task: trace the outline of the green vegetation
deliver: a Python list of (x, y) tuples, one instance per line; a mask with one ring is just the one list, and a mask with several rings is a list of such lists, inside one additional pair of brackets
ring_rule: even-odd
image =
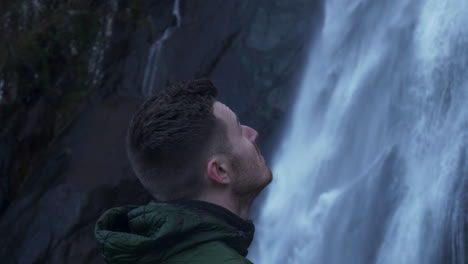
[[(30, 105), (43, 95), (49, 102), (56, 107), (59, 115), (63, 113), (62, 120), (67, 119), (82, 99), (86, 96), (88, 89), (88, 63), (91, 51), (100, 27), (100, 9), (91, 1), (80, 1), (79, 4), (75, 2), (61, 4), (57, 2), (42, 7), (39, 15), (24, 27), (25, 14), (17, 11), (9, 16), (15, 23), (18, 28), (10, 28), (5, 41), (0, 49), (8, 51), (0, 63), (0, 69), (10, 81), (10, 85), (14, 85), (18, 94), (10, 95), (10, 99), (16, 98), (20, 104)], [(9, 10), (21, 10), (20, 3), (14, 3), (18, 6)], [(32, 15), (34, 11), (30, 10), (27, 15)]]
[[(58, 0), (44, 1), (21, 0), (19, 1), (7, 0), (0, 3), (0, 35), (3, 39), (0, 43), (0, 81), (4, 84), (3, 98), (0, 104), (0, 124), (0, 141), (5, 143), (0, 146), (9, 150), (7, 154), (10, 158), (4, 167), (7, 171), (0, 180), (4, 183), (4, 192), (7, 197), (0, 201), (0, 209), (5, 208), (8, 200), (13, 200), (30, 174), (40, 162), (51, 143), (55, 141), (70, 123), (91, 90), (88, 66), (93, 49), (106, 14), (105, 7), (106, 1), (80, 0), (62, 1)], [(18, 135), (22, 135), (20, 139), (10, 140)]]

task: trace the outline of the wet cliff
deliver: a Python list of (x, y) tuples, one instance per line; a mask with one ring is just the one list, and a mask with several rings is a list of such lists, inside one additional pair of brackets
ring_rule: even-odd
[(220, 90), (220, 99), (238, 113), (243, 122), (257, 128), (261, 136), (261, 145), (268, 159), (281, 126), (288, 112), (314, 30), (321, 22), (321, 4), (317, 1), (158, 1), (138, 0), (15, 1), (9, 0), (0, 4), (0, 162), (0, 230), (4, 238), (0, 243), (0, 256), (4, 263), (102, 263), (93, 239), (93, 226), (98, 216), (108, 208), (124, 204), (145, 204), (151, 199), (138, 183), (129, 166), (124, 149), (125, 130), (132, 113), (144, 99), (165, 85), (182, 80), (203, 77), (209, 77)]

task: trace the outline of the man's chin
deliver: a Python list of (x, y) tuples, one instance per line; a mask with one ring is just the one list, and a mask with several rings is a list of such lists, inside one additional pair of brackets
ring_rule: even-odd
[(272, 172), (270, 168), (266, 167), (267, 169), (267, 171), (265, 173), (262, 185), (261, 186), (260, 191), (267, 187), (272, 181), (273, 180), (273, 176)]
[(267, 168), (267, 175), (269, 180), (267, 184), (268, 185), (273, 179), (273, 175), (272, 171), (269, 167), (265, 167)]

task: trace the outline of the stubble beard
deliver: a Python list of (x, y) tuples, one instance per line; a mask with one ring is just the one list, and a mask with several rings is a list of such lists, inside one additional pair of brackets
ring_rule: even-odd
[(233, 170), (236, 175), (234, 183), (233, 188), (234, 193), (240, 197), (244, 197), (249, 200), (254, 200), (259, 194), (272, 180), (272, 173), (271, 169), (267, 167), (265, 163), (260, 161), (260, 155), (257, 161), (253, 161), (248, 163), (244, 162), (241, 157), (232, 154), (231, 159)]

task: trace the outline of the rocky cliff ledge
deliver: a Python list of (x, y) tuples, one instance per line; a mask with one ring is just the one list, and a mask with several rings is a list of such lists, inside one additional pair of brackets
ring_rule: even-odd
[(123, 142), (128, 121), (139, 103), (159, 88), (176, 81), (208, 76), (219, 87), (222, 100), (239, 114), (243, 122), (257, 128), (261, 136), (260, 144), (269, 160), (282, 124), (288, 112), (314, 30), (321, 20), (321, 5), (319, 1), (294, 0), (290, 1), (234, 1), (210, 0), (180, 1), (118, 0), (96, 1), (91, 0), (53, 1), (27, 0), (19, 1), (7, 0), (0, 4), (0, 140), (0, 231), (4, 237), (0, 242), (0, 257), (3, 263), (103, 263), (96, 249), (92, 231), (96, 219), (105, 209), (122, 204), (140, 204), (148, 202), (149, 198), (132, 173), (126, 158)]

